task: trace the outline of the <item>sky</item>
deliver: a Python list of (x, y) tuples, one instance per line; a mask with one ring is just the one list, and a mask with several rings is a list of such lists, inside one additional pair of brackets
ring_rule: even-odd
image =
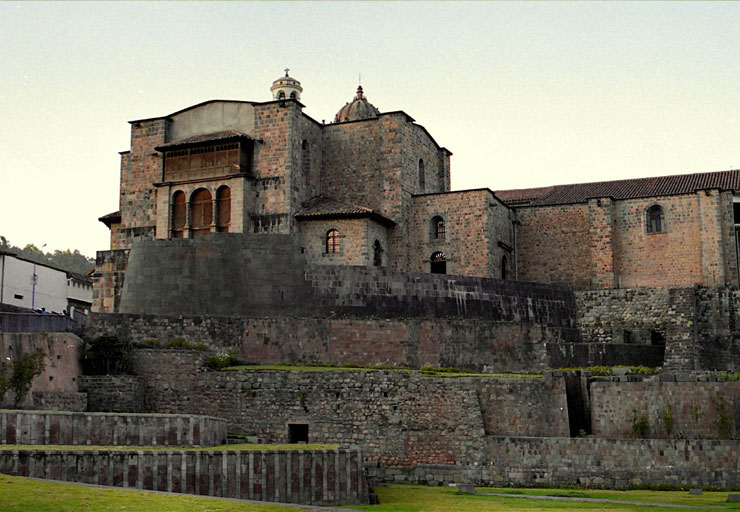
[(489, 188), (496, 190), (740, 168), (740, 69), (740, 2), (325, 2), (49, 2), (0, 2), (0, 233), (17, 247), (32, 243), (47, 250), (77, 249), (89, 256), (109, 248), (109, 232), (97, 218), (118, 209), (120, 152), (130, 148), (130, 120), (162, 116), (210, 99), (271, 101), (270, 86), (286, 66), (303, 87), (304, 113), (329, 123), (338, 109), (353, 98), (360, 77), (367, 99), (382, 111), (404, 110), (451, 152), (452, 189)]

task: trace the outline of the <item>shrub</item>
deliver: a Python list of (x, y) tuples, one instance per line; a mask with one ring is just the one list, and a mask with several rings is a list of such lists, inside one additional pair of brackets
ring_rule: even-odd
[(23, 401), (31, 387), (33, 379), (42, 373), (45, 367), (44, 359), (47, 353), (39, 347), (35, 352), (23, 354), (19, 360), (15, 360), (8, 364), (3, 364), (0, 368), (0, 403), (8, 390), (14, 391), (14, 406), (16, 407)]
[(131, 373), (131, 363), (132, 345), (128, 341), (122, 340), (114, 335), (105, 335), (93, 339), (84, 343), (82, 352), (81, 363), (84, 374), (89, 375), (118, 375)]
[(220, 370), (230, 366), (234, 366), (237, 362), (235, 355), (232, 351), (229, 351), (216, 354), (211, 356), (206, 360), (205, 365), (209, 368), (216, 370)]
[(638, 419), (637, 411), (633, 411), (632, 431), (635, 436), (643, 439), (648, 437), (650, 433), (650, 427), (649, 422), (645, 414), (641, 415)]
[(675, 421), (672, 412), (671, 404), (667, 404), (662, 414), (663, 423), (667, 434), (669, 436), (672, 434)]

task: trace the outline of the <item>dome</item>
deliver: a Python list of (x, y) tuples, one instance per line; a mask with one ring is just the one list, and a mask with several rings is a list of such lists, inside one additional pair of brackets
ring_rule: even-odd
[(285, 75), (275, 80), (272, 85), (271, 89), (270, 89), (273, 95), (273, 100), (292, 99), (300, 100), (300, 95), (303, 89), (302, 88), (299, 81), (293, 78), (288, 75), (289, 69), (285, 68)]
[(351, 103), (347, 103), (339, 110), (334, 119), (334, 123), (374, 118), (381, 112), (370, 103), (367, 100), (364, 96), (362, 87), (358, 86), (357, 92), (356, 96)]

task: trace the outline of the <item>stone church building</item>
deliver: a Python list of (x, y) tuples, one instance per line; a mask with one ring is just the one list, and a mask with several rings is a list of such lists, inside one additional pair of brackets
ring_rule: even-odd
[(131, 121), (131, 149), (121, 153), (120, 210), (100, 218), (111, 230), (111, 250), (98, 253), (95, 310), (102, 312), (116, 312), (126, 272), (128, 253), (135, 239), (188, 239), (227, 233), (288, 235), (309, 264), (386, 267), (397, 272), (435, 273), (559, 284), (578, 289), (738, 284), (738, 258), (736, 227), (740, 221), (740, 170), (493, 192), (488, 189), (450, 191), (450, 151), (439, 145), (426, 129), (403, 111), (381, 112), (370, 103), (359, 86), (353, 99), (340, 108), (331, 124), (320, 123), (303, 113), (301, 84), (287, 73), (272, 84), (270, 102), (210, 100), (162, 117)]

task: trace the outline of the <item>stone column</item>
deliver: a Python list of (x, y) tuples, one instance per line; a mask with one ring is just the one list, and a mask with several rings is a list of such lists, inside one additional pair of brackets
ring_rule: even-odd
[(613, 200), (609, 197), (588, 199), (588, 214), (591, 255), (591, 280), (595, 288), (612, 288), (616, 286), (613, 251)]

